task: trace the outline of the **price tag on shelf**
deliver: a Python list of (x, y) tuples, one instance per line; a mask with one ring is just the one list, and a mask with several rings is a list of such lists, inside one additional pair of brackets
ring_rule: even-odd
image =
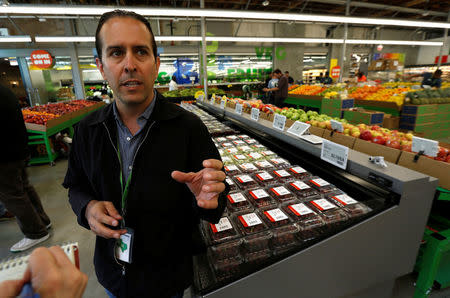
[(251, 113), (251, 119), (255, 121), (258, 121), (259, 120), (260, 110), (256, 108), (252, 108)]
[(321, 159), (326, 161), (340, 168), (345, 170), (347, 165), (348, 155), (348, 147), (338, 144), (335, 143), (324, 139), (322, 145), (321, 155)]
[(235, 108), (235, 112), (240, 115), (242, 115), (242, 111), (243, 105), (241, 104), (236, 104)]
[(226, 101), (226, 99), (222, 99), (220, 104), (220, 108), (223, 109), (225, 109)]
[(293, 125), (287, 130), (287, 132), (296, 136), (299, 137), (310, 127), (310, 124), (298, 121), (295, 121)]
[(342, 123), (338, 121), (332, 120), (330, 120), (331, 124), (332, 131), (333, 130), (335, 130), (339, 132), (343, 132), (344, 130)]
[(273, 126), (274, 128), (279, 130), (284, 131), (284, 129), (286, 121), (286, 116), (278, 114), (276, 114), (274, 115)]
[(439, 150), (438, 145), (438, 141), (422, 138), (413, 136), (411, 152), (419, 152), (423, 151), (423, 154), (428, 155), (434, 157), (436, 157)]

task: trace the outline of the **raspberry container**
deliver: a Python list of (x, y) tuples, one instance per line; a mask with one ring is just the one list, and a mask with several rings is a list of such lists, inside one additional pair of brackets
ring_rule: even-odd
[(357, 201), (346, 194), (336, 194), (338, 195), (333, 195), (329, 197), (329, 200), (333, 202), (347, 212), (347, 213), (351, 218), (360, 216), (365, 214), (371, 211), (371, 209), (365, 205)]
[(236, 275), (240, 274), (241, 270), (241, 266), (243, 263), (243, 258), (239, 256), (233, 258), (223, 259), (218, 259), (214, 258), (210, 253), (209, 255), (209, 263), (212, 264), (214, 270), (215, 276), (218, 281), (222, 281), (236, 276)]
[(265, 207), (267, 208), (262, 208), (257, 212), (269, 228), (276, 228), (287, 225), (292, 223), (291, 219), (289, 219), (289, 218), (284, 211), (277, 207), (268, 207), (270, 208)]
[(227, 142), (227, 139), (224, 137), (218, 137), (214, 139), (217, 143), (222, 143)]
[(295, 180), (295, 177), (288, 172), (287, 170), (283, 169), (272, 170), (272, 174), (274, 174), (276, 179), (280, 182), (283, 183), (290, 181)]
[(227, 148), (234, 147), (234, 145), (230, 142), (223, 142), (225, 143), (221, 143), (221, 145), (223, 148)]
[(230, 135), (225, 137), (227, 140), (231, 140), (232, 141), (238, 139), (238, 136), (234, 135)]
[(240, 139), (232, 141), (232, 143), (236, 146), (245, 146), (246, 144), (247, 143), (242, 140), (238, 140)]
[(336, 190), (336, 187), (320, 177), (315, 176), (310, 178), (306, 181), (307, 184), (316, 189), (321, 193), (326, 194), (337, 191)]
[(298, 223), (299, 227), (304, 230), (315, 229), (322, 227), (325, 224), (322, 218), (315, 212), (310, 208), (303, 203), (287, 202), (281, 206), (281, 209), (285, 211), (292, 220)]
[(263, 188), (257, 188), (259, 189), (250, 190), (246, 192), (247, 196), (252, 203), (255, 207), (260, 208), (272, 206), (276, 206), (276, 202), (272, 199), (268, 192)]
[(269, 150), (265, 150), (261, 151), (261, 154), (267, 158), (274, 158), (278, 155), (274, 152)]
[(229, 165), (224, 166), (225, 173), (229, 176), (233, 176), (238, 174), (241, 173), (241, 172), (237, 165), (233, 164), (229, 164)]
[(273, 164), (272, 164), (266, 160), (260, 160), (262, 161), (258, 161), (254, 162), (255, 165), (258, 169), (263, 170), (269, 170), (274, 168)]
[(245, 173), (250, 173), (257, 172), (259, 169), (252, 163), (246, 163), (239, 165), (240, 170)]
[(240, 153), (239, 149), (235, 147), (228, 147), (230, 148), (226, 148), (225, 151), (230, 155), (235, 155)]
[(250, 158), (249, 159), (253, 161), (264, 160), (265, 158), (261, 153), (257, 152), (252, 152), (246, 155)]
[(247, 145), (244, 146), (239, 146), (238, 148), (241, 152), (245, 153), (249, 154), (248, 153), (256, 151), (254, 149)]
[(286, 184), (286, 187), (296, 195), (298, 199), (303, 201), (309, 198), (320, 195), (319, 192), (304, 182), (299, 180), (295, 180)]
[(264, 187), (270, 186), (276, 184), (277, 182), (277, 181), (274, 176), (270, 174), (266, 171), (260, 171), (253, 174), (253, 178), (258, 182), (258, 184)]
[(250, 145), (254, 145), (259, 143), (254, 139), (250, 138), (249, 139), (245, 139), (244, 142)]
[(235, 239), (241, 235), (228, 216), (225, 216), (220, 219), (219, 223), (215, 224), (209, 223), (204, 222), (204, 227), (210, 244), (216, 244)]
[(259, 251), (252, 253), (247, 253), (245, 257), (246, 263), (256, 264), (266, 260), (270, 258), (272, 254), (271, 250), (270, 249), (267, 249)]
[(228, 209), (232, 212), (237, 212), (246, 210), (250, 210), (254, 209), (247, 197), (243, 192), (234, 192), (227, 195), (227, 199), (228, 199), (227, 205)]
[(264, 250), (268, 248), (272, 234), (268, 229), (266, 225), (256, 213), (252, 212), (253, 213), (243, 213), (236, 215), (235, 220), (236, 224), (241, 231), (244, 236), (243, 243), (246, 253), (252, 253)]
[(290, 173), (295, 177), (298, 179), (304, 179), (312, 175), (300, 166), (292, 166), (287, 169), (287, 171)]
[(238, 190), (238, 188), (235, 182), (229, 177), (228, 176), (225, 180), (230, 187), (229, 191), (232, 192)]
[(290, 163), (284, 159), (280, 158), (270, 158), (272, 159), (267, 159), (275, 166), (273, 167), (280, 168), (285, 168), (290, 166)]
[(233, 179), (240, 189), (245, 190), (253, 189), (258, 187), (258, 184), (250, 175), (246, 174), (241, 174), (234, 176)]
[(242, 134), (237, 136), (241, 139), (248, 139), (251, 137), (245, 134)]
[(246, 163), (250, 161), (248, 157), (246, 155), (240, 154), (236, 154), (232, 156), (232, 160), (233, 159), (235, 163), (239, 164)]
[(268, 150), (267, 147), (264, 146), (260, 144), (253, 144), (252, 143), (251, 148), (253, 148), (253, 150), (258, 151), (263, 151)]
[(325, 199), (317, 199), (319, 200), (314, 200), (307, 203), (310, 206), (322, 216), (325, 221), (326, 225), (334, 225), (342, 223), (348, 219), (348, 215), (342, 210), (332, 203)]
[(276, 201), (280, 202), (280, 203), (288, 201), (295, 199), (295, 195), (284, 186), (282, 185), (277, 185), (268, 189), (268, 191), (272, 197), (276, 199)]

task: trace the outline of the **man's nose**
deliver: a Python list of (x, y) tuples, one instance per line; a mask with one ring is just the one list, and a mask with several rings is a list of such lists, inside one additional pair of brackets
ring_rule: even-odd
[(136, 62), (133, 55), (132, 54), (128, 54), (127, 53), (125, 62), (125, 66), (124, 68), (126, 73), (133, 72), (135, 72), (137, 70), (136, 66)]

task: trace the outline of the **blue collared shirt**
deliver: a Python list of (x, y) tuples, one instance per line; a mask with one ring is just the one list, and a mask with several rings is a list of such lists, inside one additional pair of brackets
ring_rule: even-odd
[(113, 103), (113, 110), (116, 121), (117, 129), (118, 142), (122, 163), (122, 170), (124, 182), (124, 186), (132, 169), (134, 156), (138, 147), (142, 140), (144, 135), (142, 131), (151, 115), (153, 111), (155, 105), (156, 99), (156, 91), (154, 91), (154, 98), (150, 104), (142, 114), (138, 117), (137, 122), (140, 127), (139, 131), (133, 136), (130, 131), (123, 123), (119, 115), (117, 108), (116, 103)]

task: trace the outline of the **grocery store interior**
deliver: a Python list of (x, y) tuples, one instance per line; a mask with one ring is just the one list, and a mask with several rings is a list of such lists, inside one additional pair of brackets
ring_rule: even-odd
[[(85, 117), (115, 104), (114, 90), (103, 77), (97, 65), (98, 54), (95, 44), (95, 35), (101, 14), (116, 9), (130, 10), (142, 15), (150, 23), (156, 42), (160, 65), (154, 87), (167, 100), (196, 115), (204, 123), (221, 157), (229, 188), (224, 212), (216, 225), (200, 219), (191, 237), (201, 249), (193, 255), (193, 284), (185, 290), (184, 297), (415, 297), (450, 297), (450, 37), (450, 2), (441, 0), (350, 1), (346, 0), (164, 0), (157, 1), (97, 0), (0, 0), (0, 84), (11, 91), (20, 106), (28, 138), (26, 168), (29, 184), (37, 191), (30, 196), (30, 186), (25, 187), (25, 197), (38, 196), (51, 223), (47, 235), (38, 242), (23, 242), (25, 225), (8, 206), (16, 206), (4, 183), (0, 183), (0, 282), (8, 279), (8, 270), (37, 247), (77, 243), (80, 270), (89, 276), (83, 297), (109, 297), (97, 278), (93, 262), (96, 237), (93, 232), (79, 225), (63, 184), (77, 126)], [(1, 180), (14, 161), (6, 156), (0, 160)], [(36, 208), (32, 202), (19, 208)], [(9, 146), (10, 140), (5, 138), (1, 146)], [(4, 130), (13, 129), (4, 121)], [(100, 202), (109, 198), (96, 197)]]

